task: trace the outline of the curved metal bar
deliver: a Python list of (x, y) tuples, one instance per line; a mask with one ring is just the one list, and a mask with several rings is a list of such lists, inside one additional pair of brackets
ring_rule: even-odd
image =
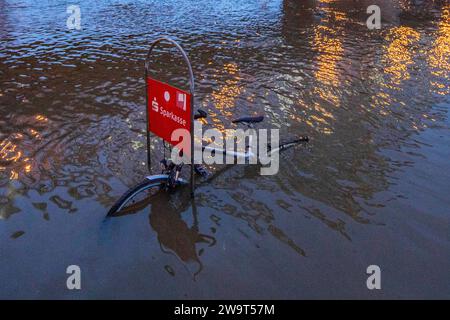
[(146, 78), (148, 74), (149, 60), (149, 59), (155, 46), (159, 43), (163, 41), (166, 41), (172, 44), (179, 50), (183, 57), (183, 58), (187, 65), (189, 70), (190, 92), (192, 96), (194, 93), (194, 85), (195, 87), (194, 81), (194, 77), (193, 72), (190, 61), (186, 53), (182, 47), (175, 41), (168, 37), (164, 36), (155, 40), (150, 47), (145, 60), (145, 72)]
[(145, 72), (146, 94), (146, 105), (147, 127), (147, 163), (149, 172), (151, 172), (151, 158), (150, 154), (151, 148), (151, 138), (149, 128), (148, 101), (147, 80), (149, 72), (149, 64), (151, 55), (154, 48), (157, 44), (164, 41), (168, 42), (176, 47), (181, 54), (188, 67), (189, 72), (189, 76), (191, 100), (191, 127), (190, 131), (191, 139), (191, 160), (190, 173), (191, 177), (190, 179), (191, 195), (193, 198), (194, 194), (194, 139), (193, 135), (194, 125), (194, 96), (195, 82), (192, 67), (189, 59), (186, 53), (182, 47), (175, 41), (167, 36), (163, 36), (155, 40), (151, 45), (147, 54), (145, 61)]

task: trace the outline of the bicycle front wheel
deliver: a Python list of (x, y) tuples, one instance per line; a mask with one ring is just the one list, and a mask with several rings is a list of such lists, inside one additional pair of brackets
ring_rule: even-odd
[(106, 216), (117, 216), (131, 213), (140, 210), (146, 206), (150, 200), (152, 195), (155, 195), (168, 181), (168, 175), (157, 175), (155, 176), (150, 176), (137, 185), (131, 188), (126, 192), (123, 195), (111, 208)]

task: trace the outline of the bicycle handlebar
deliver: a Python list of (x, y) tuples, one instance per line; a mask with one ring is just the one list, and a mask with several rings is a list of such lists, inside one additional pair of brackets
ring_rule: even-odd
[(194, 118), (195, 120), (203, 118), (207, 118), (207, 112), (201, 109), (198, 109), (196, 115), (195, 113)]

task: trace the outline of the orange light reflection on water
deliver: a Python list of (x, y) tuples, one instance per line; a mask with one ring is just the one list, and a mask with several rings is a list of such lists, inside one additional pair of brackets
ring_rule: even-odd
[(341, 84), (340, 78), (340, 71), (338, 65), (342, 60), (344, 53), (342, 28), (335, 22), (346, 21), (348, 18), (345, 12), (334, 9), (328, 6), (335, 1), (327, 0), (325, 1), (320, 1), (322, 11), (324, 16), (319, 24), (314, 27), (314, 35), (312, 45), (317, 54), (316, 59), (316, 69), (314, 73), (315, 79), (321, 84), (313, 88), (314, 96), (321, 98), (311, 106), (302, 106), (310, 110), (310, 114), (306, 120), (308, 125), (323, 133), (328, 134), (333, 133), (332, 122), (334, 118), (333, 114), (320, 104), (326, 103), (336, 107), (340, 106), (341, 100), (334, 90)]
[(385, 67), (385, 73), (389, 74), (391, 83), (385, 85), (392, 89), (399, 89), (399, 85), (404, 81), (410, 79), (409, 67), (414, 63), (412, 55), (413, 51), (412, 47), (416, 42), (420, 40), (420, 34), (410, 27), (404, 26), (399, 26), (391, 29), (386, 36), (387, 43), (389, 43), (386, 48), (386, 53), (383, 59)]
[(450, 94), (449, 82), (450, 78), (450, 4), (446, 4), (443, 8), (440, 22), (438, 24), (438, 35), (429, 54), (428, 62), (432, 69), (431, 74), (441, 79), (434, 79), (430, 80), (431, 87), (433, 88), (433, 92), (442, 95), (446, 95)]
[[(221, 118), (225, 117), (228, 118), (232, 118), (234, 114), (233, 110), (235, 105), (236, 98), (245, 91), (240, 84), (241, 77), (239, 75), (239, 69), (236, 63), (228, 63), (223, 66), (223, 72), (225, 75), (226, 79), (219, 89), (213, 92), (211, 96), (212, 102), (220, 114), (213, 111), (208, 115), (208, 119), (211, 119), (215, 129), (225, 133), (225, 126)], [(219, 82), (221, 82), (219, 76), (215, 75)]]

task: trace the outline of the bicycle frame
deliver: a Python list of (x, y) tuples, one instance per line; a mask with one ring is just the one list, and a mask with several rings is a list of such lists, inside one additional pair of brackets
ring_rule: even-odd
[(246, 147), (246, 151), (244, 153), (227, 150), (226, 149), (210, 147), (206, 146), (202, 146), (202, 151), (206, 150), (212, 153), (212, 152), (221, 154), (225, 156), (232, 156), (237, 159), (243, 159), (246, 161), (254, 158), (257, 156), (254, 152), (253, 154), (252, 145), (252, 138), (253, 138), (250, 134), (249, 139), (249, 143)]
[[(246, 144), (246, 150), (244, 153), (227, 150), (226, 149), (210, 147), (206, 146), (202, 146), (202, 151), (208, 150), (207, 151), (221, 154), (225, 156), (231, 156), (237, 159), (244, 159), (245, 161), (256, 158), (258, 154), (253, 152), (252, 143), (253, 136), (251, 134), (249, 137), (249, 142), (247, 146)], [(270, 155), (280, 151), (282, 148), (278, 147), (273, 149), (271, 148), (269, 152)], [(253, 125), (249, 124), (246, 126), (250, 129), (254, 129)], [(297, 143), (293, 143), (292, 145), (293, 145)]]
[[(224, 156), (230, 156), (236, 159), (243, 159), (245, 162), (251, 159), (255, 159), (257, 157), (257, 153), (253, 152), (252, 144), (253, 138), (252, 134), (249, 137), (249, 143), (245, 146), (246, 152), (239, 152), (225, 149), (206, 146), (202, 145), (201, 148), (202, 152), (207, 151), (211, 153), (220, 154)], [(271, 147), (268, 153), (270, 155), (271, 155), (293, 145), (297, 144), (297, 142), (292, 142), (294, 143), (289, 143), (279, 147), (272, 149)], [(248, 129), (254, 129), (253, 125), (248, 124)], [(194, 144), (195, 150), (199, 150), (200, 148)], [(170, 148), (171, 151), (171, 147)]]

